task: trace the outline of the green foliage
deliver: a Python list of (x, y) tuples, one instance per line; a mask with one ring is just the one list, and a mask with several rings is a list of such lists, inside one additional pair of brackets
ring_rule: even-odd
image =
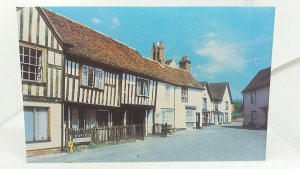
[(232, 115), (232, 118), (243, 118), (244, 116), (243, 107), (243, 103), (242, 99), (234, 99), (234, 111)]

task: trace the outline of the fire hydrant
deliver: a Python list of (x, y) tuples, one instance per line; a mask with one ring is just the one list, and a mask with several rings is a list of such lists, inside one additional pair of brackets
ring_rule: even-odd
[(72, 153), (74, 149), (74, 145), (72, 141), (68, 141), (68, 145), (69, 151), (70, 152)]

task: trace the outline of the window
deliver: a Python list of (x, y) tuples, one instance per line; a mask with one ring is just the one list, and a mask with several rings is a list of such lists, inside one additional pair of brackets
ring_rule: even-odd
[(42, 51), (40, 50), (30, 48), (21, 46), (19, 48), (20, 54), (21, 72), (21, 76), (23, 80), (27, 80), (31, 81), (40, 82), (42, 81), (43, 70), (42, 59)]
[(217, 112), (218, 108), (218, 102), (214, 102), (214, 110), (216, 110)]
[(162, 109), (161, 112), (162, 116), (161, 121), (163, 124), (166, 123), (169, 125), (169, 124), (173, 124), (174, 122), (174, 110), (172, 109)]
[(144, 79), (137, 78), (137, 95), (140, 96), (149, 96), (149, 81)]
[(93, 68), (85, 65), (83, 65), (82, 70), (82, 85), (85, 86), (92, 87), (96, 88), (103, 89), (103, 83), (104, 75), (103, 70), (97, 68)]
[(203, 98), (203, 109), (207, 110), (207, 98)]
[(187, 102), (188, 100), (188, 89), (187, 88), (183, 88), (182, 86), (181, 91), (181, 101), (183, 102)]
[(251, 103), (256, 103), (256, 90), (252, 90), (254, 91), (251, 91)]
[(26, 142), (42, 141), (50, 139), (48, 131), (49, 126), (48, 121), (48, 108), (27, 107), (26, 107), (24, 107), (25, 130), (25, 134)]
[(170, 98), (170, 87), (171, 86), (167, 85), (165, 87), (165, 98), (168, 99)]
[(194, 114), (194, 110), (190, 109), (186, 109), (186, 122), (191, 122), (195, 121)]
[(229, 108), (229, 104), (228, 106), (229, 102), (227, 100), (225, 103), (225, 110), (228, 110)]

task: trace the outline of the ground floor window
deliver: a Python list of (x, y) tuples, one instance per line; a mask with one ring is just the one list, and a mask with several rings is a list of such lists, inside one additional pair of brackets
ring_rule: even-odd
[(26, 142), (31, 142), (48, 140), (50, 139), (49, 132), (49, 115), (48, 108), (36, 107), (24, 107), (25, 130), (25, 136)]
[(174, 110), (172, 109), (162, 109), (161, 112), (161, 121), (162, 123), (173, 124), (174, 122)]
[(194, 110), (192, 109), (186, 109), (186, 122), (194, 122), (195, 121), (194, 114)]

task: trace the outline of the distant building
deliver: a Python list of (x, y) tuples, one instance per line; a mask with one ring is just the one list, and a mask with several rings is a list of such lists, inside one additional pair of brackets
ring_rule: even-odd
[(231, 94), (229, 83), (227, 82), (210, 83), (206, 82), (200, 82), (205, 88), (206, 89), (203, 93), (202, 104), (203, 102), (202, 119), (203, 125), (214, 124), (218, 124), (229, 123), (231, 122), (231, 118), (234, 106), (232, 106), (233, 104), (233, 100)]
[(260, 70), (246, 87), (242, 92), (243, 96), (244, 118), (244, 126), (255, 127), (266, 127), (267, 125), (268, 113), (269, 97), (270, 79), (271, 73), (271, 69), (270, 67), (265, 69)]

